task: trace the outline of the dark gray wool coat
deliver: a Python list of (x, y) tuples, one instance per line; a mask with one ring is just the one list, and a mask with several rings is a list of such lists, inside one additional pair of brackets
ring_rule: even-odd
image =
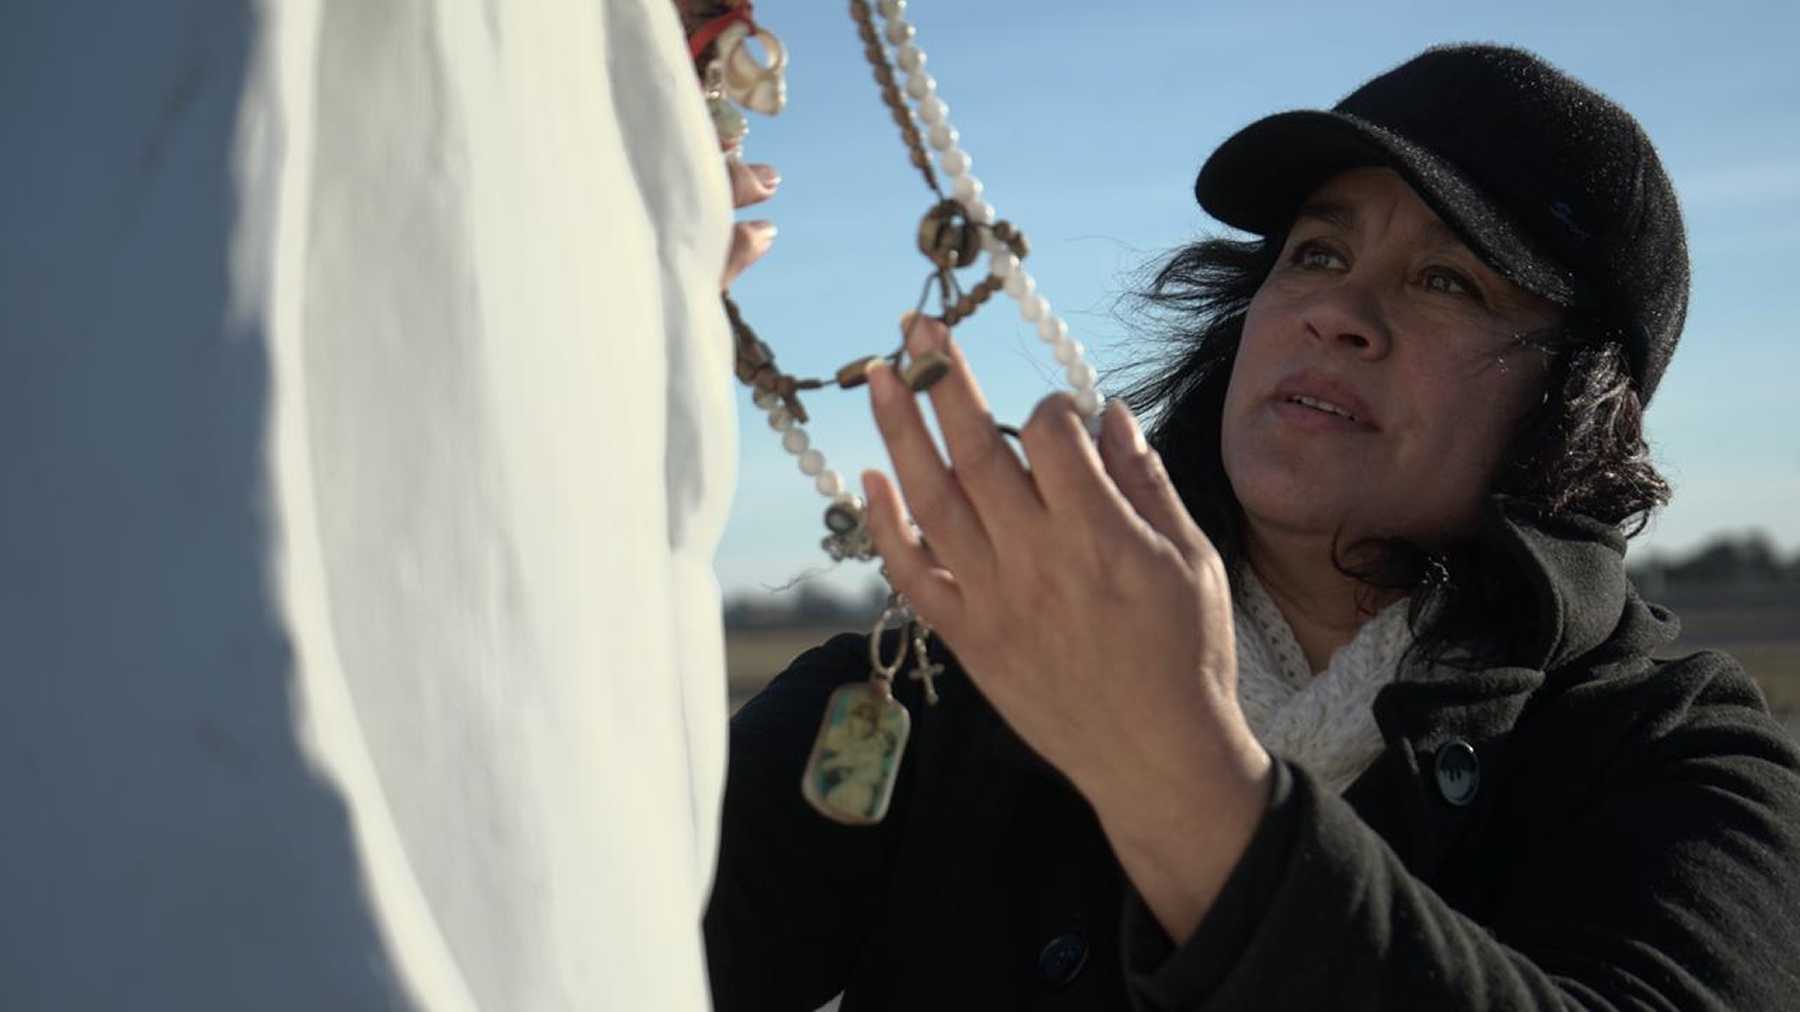
[(1574, 521), (1528, 525), (1495, 508), (1484, 531), (1536, 584), (1537, 614), (1519, 634), (1520, 665), (1391, 684), (1374, 704), (1387, 749), (1341, 798), (1324, 791), (1302, 769), (1278, 760), (1272, 807), (1222, 895), (1192, 938), (1175, 948), (1130, 889), (1083, 798), (1011, 733), (960, 671), (940, 680), (942, 703), (925, 707), (912, 683), (898, 687), (915, 720), (891, 811), (881, 826), (853, 829), (825, 821), (803, 802), (797, 784), (829, 692), (867, 674), (864, 639), (841, 636), (801, 657), (734, 718), (718, 875), (705, 925), (717, 1008), (809, 1012), (844, 989), (843, 1009), (1800, 1009), (1800, 755), (1737, 663), (1719, 653), (1652, 661), (1678, 628), (1668, 612), (1640, 601), (1623, 572), (1623, 541), (1607, 527)]

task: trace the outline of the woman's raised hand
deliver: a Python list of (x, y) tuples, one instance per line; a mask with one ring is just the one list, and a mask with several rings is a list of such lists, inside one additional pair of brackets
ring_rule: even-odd
[[(1269, 761), (1238, 709), (1230, 593), (1221, 557), (1184, 509), (1157, 455), (1122, 402), (1108, 404), (1097, 450), (1068, 394), (1041, 401), (1022, 432), (1023, 462), (998, 430), (965, 359), (940, 321), (922, 317), (912, 329), (912, 350), (945, 349), (953, 366), (929, 393), (951, 459), (946, 464), (925, 425), (918, 401), (890, 368), (872, 369), (870, 384), (875, 417), (892, 459), (899, 489), (878, 471), (864, 472), (872, 534), (893, 584), (952, 649), (964, 669), (1014, 730), (1073, 783), (1094, 806), (1128, 872), (1173, 935), (1191, 928), (1241, 851), (1266, 804)], [(1224, 867), (1173, 870), (1184, 847)], [(1176, 894), (1172, 897), (1153, 880), (1167, 873)], [(906, 521), (908, 505), (926, 540)]]

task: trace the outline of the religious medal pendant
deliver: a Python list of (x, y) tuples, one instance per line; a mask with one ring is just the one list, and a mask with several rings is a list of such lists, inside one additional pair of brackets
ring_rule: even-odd
[(910, 730), (910, 713), (892, 694), (893, 676), (903, 664), (908, 646), (904, 620), (897, 633), (898, 651), (890, 663), (880, 657), (882, 633), (894, 619), (910, 619), (910, 612), (895, 594), (870, 635), (871, 675), (867, 681), (848, 684), (835, 691), (830, 698), (803, 775), (802, 795), (822, 816), (845, 825), (871, 825), (879, 823), (887, 814)]
[(910, 715), (906, 708), (892, 697), (890, 684), (881, 678), (844, 685), (831, 696), (803, 778), (802, 793), (810, 804), (824, 817), (846, 825), (872, 825), (881, 822), (887, 813), (910, 728)]

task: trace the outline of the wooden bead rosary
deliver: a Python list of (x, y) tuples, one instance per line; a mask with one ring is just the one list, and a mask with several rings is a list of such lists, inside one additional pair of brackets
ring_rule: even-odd
[[(942, 322), (949, 328), (969, 319), (999, 291), (1011, 296), (1065, 369), (1079, 410), (1091, 431), (1097, 429), (1102, 400), (1095, 371), (1021, 263), (1031, 251), (1023, 232), (996, 216), (941, 99), (905, 12), (907, 0), (878, 0), (881, 25), (867, 0), (849, 0), (849, 11), (885, 105), (898, 128), (912, 163), (936, 198), (917, 226), (917, 247), (931, 265), (915, 310), (914, 323), (936, 289)], [(803, 777), (802, 794), (825, 817), (854, 826), (878, 823), (886, 814), (910, 727), (910, 713), (893, 697), (892, 682), (910, 655), (929, 704), (938, 702), (934, 678), (944, 670), (927, 655), (930, 631), (898, 592), (893, 592), (869, 637), (870, 679), (841, 687), (831, 696)], [(824, 549), (833, 560), (876, 558), (862, 498), (850, 492), (802, 427), (810, 420), (799, 393), (833, 386), (848, 390), (865, 384), (869, 365), (884, 358), (915, 393), (927, 390), (947, 374), (951, 360), (942, 350), (908, 354), (906, 337), (887, 355), (866, 355), (844, 364), (829, 378), (801, 378), (780, 369), (771, 348), (757, 336), (728, 292), (721, 297), (735, 339), (736, 374), (817, 490), (826, 500)], [(737, 106), (773, 115), (785, 102), (785, 49), (776, 37), (753, 20), (751, 0), (677, 0), (711, 118), (727, 158), (739, 158), (748, 126)], [(985, 251), (989, 258), (987, 276), (965, 290), (955, 272), (973, 265)], [(882, 657), (883, 633), (897, 630), (893, 658)], [(937, 152), (937, 167), (950, 177), (950, 196), (943, 189), (927, 147)], [(769, 58), (759, 61), (746, 44), (755, 39)], [(897, 79), (895, 64), (907, 75), (903, 86)]]

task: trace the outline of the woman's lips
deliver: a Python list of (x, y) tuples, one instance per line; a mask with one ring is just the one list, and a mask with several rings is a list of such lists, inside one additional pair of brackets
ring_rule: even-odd
[(1379, 429), (1367, 404), (1346, 384), (1333, 378), (1311, 373), (1300, 373), (1282, 382), (1271, 397), (1274, 409), (1279, 417), (1313, 431), (1373, 432)]
[(1366, 433), (1377, 431), (1374, 427), (1355, 419), (1289, 400), (1277, 399), (1272, 402), (1272, 410), (1283, 421), (1309, 431), (1326, 432)]

